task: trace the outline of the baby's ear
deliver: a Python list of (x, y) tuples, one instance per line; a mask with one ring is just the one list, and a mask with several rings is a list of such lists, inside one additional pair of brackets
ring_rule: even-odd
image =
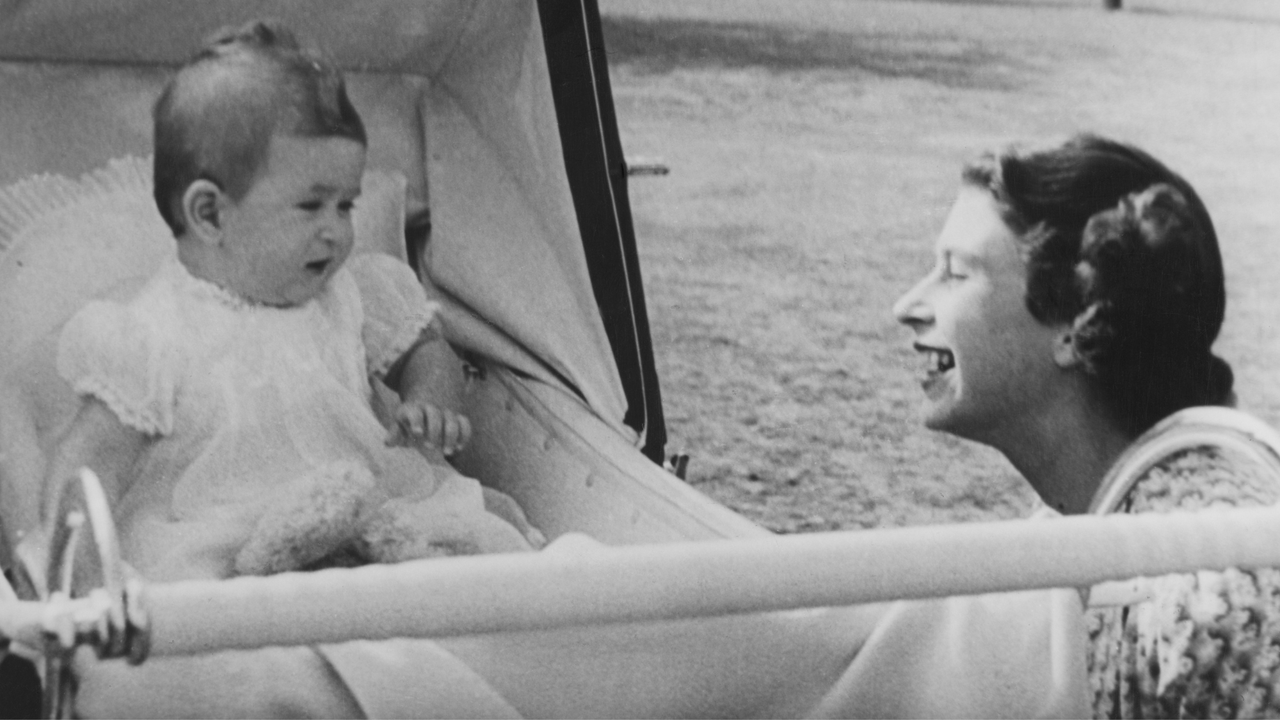
[(225, 196), (218, 184), (206, 179), (198, 179), (189, 185), (182, 198), (182, 212), (188, 232), (195, 238), (207, 244), (219, 244), (222, 238), (222, 225), (221, 214), (224, 206)]

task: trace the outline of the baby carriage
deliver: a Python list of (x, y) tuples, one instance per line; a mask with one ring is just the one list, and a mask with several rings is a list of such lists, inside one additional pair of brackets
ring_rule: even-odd
[[(385, 678), (356, 678), (370, 653), (327, 656), (367, 714), (651, 716), (927, 713), (942, 706), (1021, 715), (1062, 712), (1075, 680), (1048, 666), (1027, 673), (1023, 695), (987, 666), (928, 682), (946, 660), (899, 660), (911, 638), (946, 636), (937, 612), (890, 603), (896, 599), (1063, 587), (1190, 568), (1280, 564), (1277, 523), (1263, 510), (1223, 518), (1079, 518), (1054, 522), (778, 538), (690, 488), (662, 467), (665, 434), (626, 195), (626, 165), (614, 124), (597, 10), (592, 2), (491, 2), (484, 0), (170, 3), (151, 0), (55, 1), (0, 3), (0, 185), (6, 187), (0, 221), (0, 511), (4, 564), (15, 568), (22, 535), (36, 520), (46, 454), (76, 405), (51, 363), (58, 328), (89, 298), (127, 296), (172, 249), (148, 193), (149, 108), (165, 76), (211, 29), (255, 17), (277, 17), (320, 45), (347, 70), (353, 97), (370, 130), (370, 161), (358, 220), (360, 251), (391, 253), (416, 267), (430, 294), (444, 305), (447, 337), (466, 361), (454, 379), (476, 433), (456, 463), (462, 471), (515, 497), (550, 539), (576, 533), (595, 541), (534, 557), (486, 557), (258, 579), (142, 587), (118, 578), (109, 523), (86, 478), (84, 542), (104, 555), (103, 593), (58, 598), (58, 574), (48, 572), (0, 608), (0, 635), (46, 650), (46, 714), (71, 713), (70, 650), (79, 643), (138, 662), (225, 650), (416, 637), (457, 638), (445, 649), (404, 651), (438, 680), (421, 699)], [(1227, 416), (1225, 436), (1271, 441), (1268, 431)], [(966, 682), (973, 705), (929, 705), (913, 692), (955, 701)], [(357, 689), (398, 687), (392, 699)], [(993, 682), (1008, 693), (978, 702)], [(227, 714), (226, 708), (196, 706), (193, 714)], [(77, 534), (62, 536), (73, 558)]]

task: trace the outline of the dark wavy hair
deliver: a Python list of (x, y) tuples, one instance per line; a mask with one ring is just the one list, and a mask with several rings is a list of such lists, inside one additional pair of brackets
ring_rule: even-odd
[(1228, 364), (1210, 351), (1224, 319), (1226, 299), (1222, 261), (1213, 224), (1200, 198), (1183, 178), (1137, 147), (1092, 135), (1079, 135), (1056, 147), (1026, 152), (1014, 149), (988, 154), (964, 168), (963, 180), (990, 191), (1006, 224), (1016, 233), (1027, 266), (1026, 307), (1038, 321), (1071, 323), (1076, 352), (1118, 421), (1131, 435), (1138, 435), (1170, 413), (1190, 406), (1225, 404), (1231, 396), (1233, 374)]
[(183, 193), (197, 179), (209, 179), (238, 201), (247, 193), (265, 161), (272, 136), (279, 133), (308, 138), (343, 137), (367, 146), (366, 128), (348, 96), (341, 72), (315, 51), (303, 48), (292, 31), (273, 21), (254, 21), (242, 26), (221, 29), (168, 81), (153, 109), (154, 135), (154, 196), (161, 214), (177, 236), (186, 230), (180, 205)]

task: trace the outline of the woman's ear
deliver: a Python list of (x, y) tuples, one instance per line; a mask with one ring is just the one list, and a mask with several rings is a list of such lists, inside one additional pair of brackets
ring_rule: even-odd
[(1080, 365), (1083, 361), (1077, 351), (1074, 335), (1071, 327), (1065, 327), (1058, 332), (1053, 341), (1053, 353), (1055, 362), (1061, 369), (1069, 369)]
[(222, 237), (222, 227), (221, 216), (225, 202), (225, 195), (217, 184), (207, 179), (198, 179), (189, 185), (182, 198), (182, 211), (187, 230), (195, 238), (206, 244), (220, 244)]

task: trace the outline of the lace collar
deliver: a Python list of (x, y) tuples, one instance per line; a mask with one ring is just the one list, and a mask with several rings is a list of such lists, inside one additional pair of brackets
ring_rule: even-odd
[(178, 287), (185, 293), (197, 299), (211, 302), (235, 310), (287, 310), (292, 308), (275, 306), (251, 300), (224, 288), (213, 282), (194, 276), (176, 257), (169, 261), (168, 273)]

